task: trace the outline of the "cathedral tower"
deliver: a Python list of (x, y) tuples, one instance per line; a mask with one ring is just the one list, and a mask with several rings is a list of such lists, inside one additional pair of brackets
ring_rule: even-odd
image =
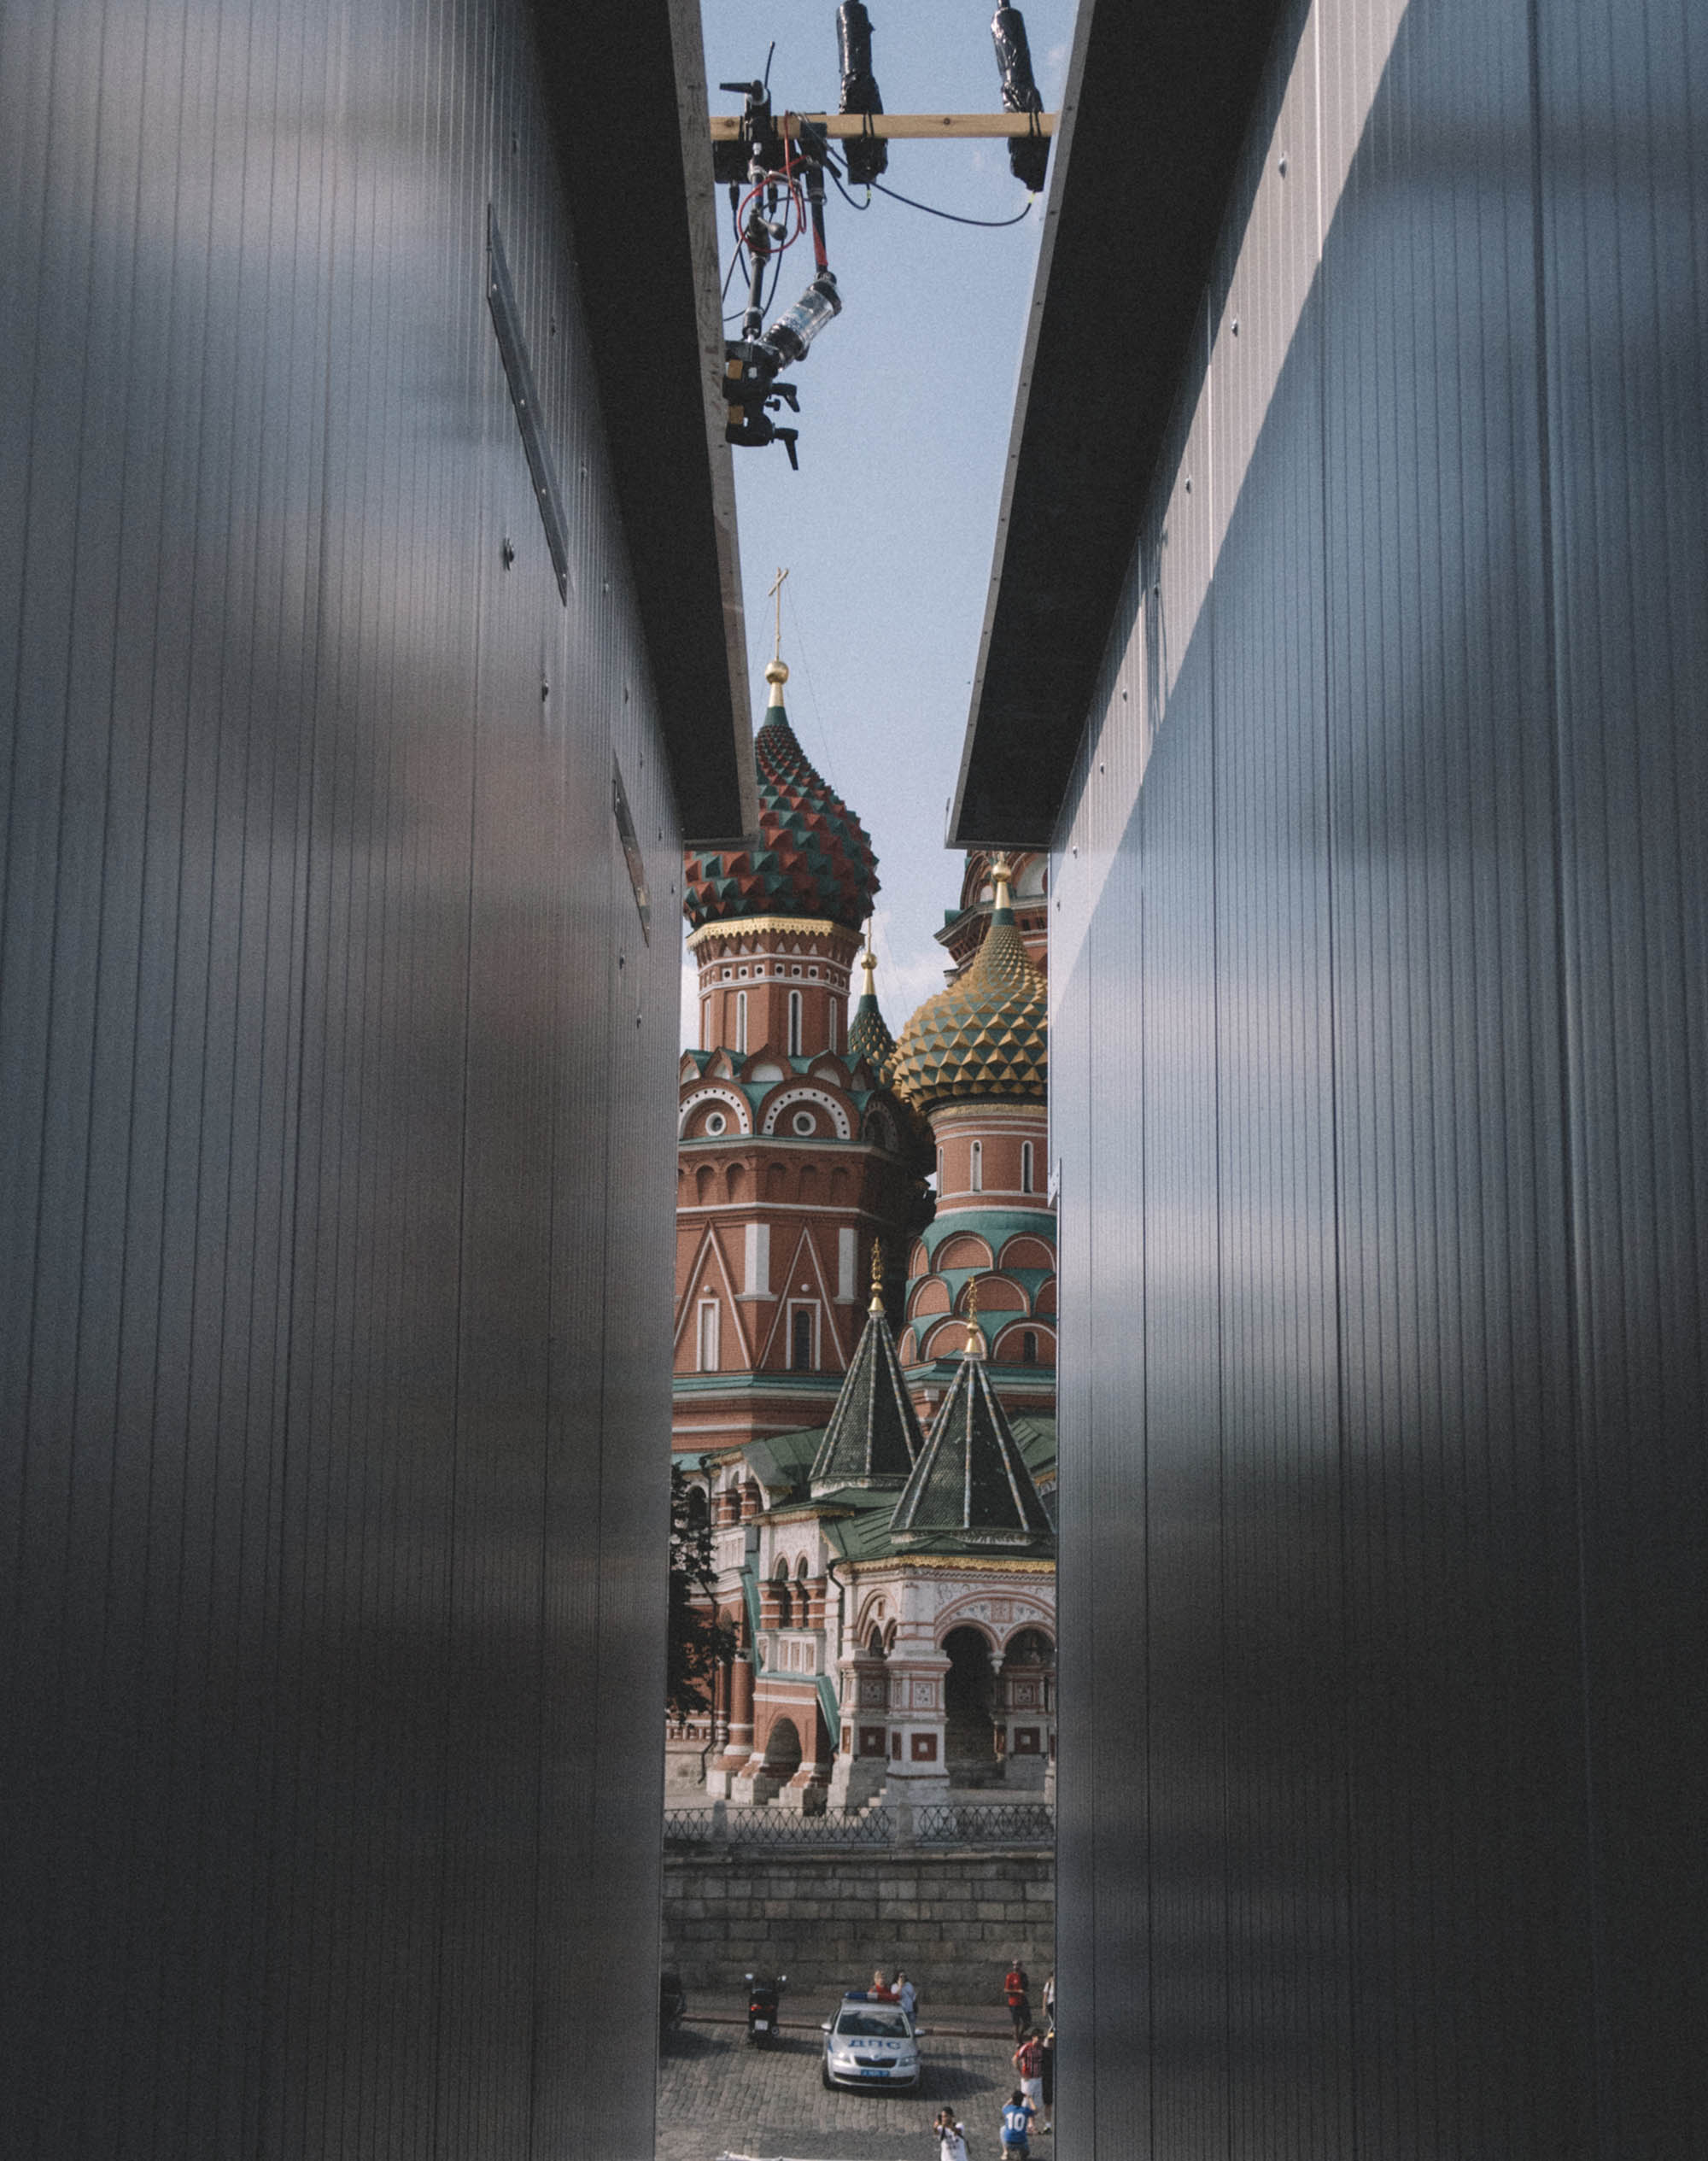
[(950, 1383), (973, 1315), (985, 1344), (991, 1384), (1009, 1412), (1054, 1415), (1056, 1297), (1055, 1216), (1048, 1190), (1046, 981), (1029, 946), (1043, 942), (1043, 859), (1037, 860), (1036, 931), (1030, 940), (1014, 907), (1009, 858), (969, 863), (964, 908), (942, 934), (952, 952), (971, 954), (959, 975), (916, 1010), (904, 1028), (889, 1069), (896, 1088), (932, 1125), (938, 1188), (934, 1221), (911, 1245), (903, 1356), (921, 1415), (930, 1415)]
[(687, 853), (684, 904), (699, 978), (699, 1041), (681, 1063), (674, 1448), (697, 1453), (823, 1423), (861, 1336), (870, 1250), (880, 1241), (898, 1306), (905, 1243), (926, 1215), (921, 1176), (930, 1160), (915, 1119), (886, 1086), (880, 1058), (888, 1039), (868, 981), (857, 1029), (850, 1030), (850, 974), (878, 884), (874, 852), (857, 817), (814, 770), (792, 730), (783, 699), (789, 671), (779, 657), (766, 666), (770, 702), (755, 746), (761, 815), (756, 846)]

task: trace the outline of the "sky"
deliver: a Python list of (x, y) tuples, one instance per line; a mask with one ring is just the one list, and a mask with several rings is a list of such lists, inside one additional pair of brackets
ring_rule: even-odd
[[(893, 1031), (942, 982), (946, 955), (931, 934), (957, 901), (963, 858), (943, 846), (947, 805), (956, 783), (986, 600), (1022, 339), (1041, 233), (1041, 197), (1023, 223), (999, 231), (953, 225), (878, 196), (859, 214), (828, 190), (828, 254), (845, 307), (788, 377), (800, 391), (798, 473), (781, 447), (734, 449), (754, 725), (762, 717), (775, 616), (766, 589), (786, 565), (781, 627), (789, 717), (807, 755), (865, 823), (880, 863), (875, 939), (880, 1003)], [(887, 112), (998, 111), (1000, 81), (989, 32), (991, 0), (870, 0), (874, 69)], [(716, 85), (763, 75), (770, 43), (773, 108), (834, 110), (839, 89), (834, 0), (704, 0), (703, 16), (711, 110), (737, 113), (741, 99)], [(892, 143), (885, 184), (921, 201), (976, 218), (1011, 218), (1029, 199), (1009, 172), (1006, 143), (997, 140)], [(1047, 109), (1058, 108), (1073, 32), (1074, 0), (1027, 0), (1023, 9), (1037, 78)], [(785, 256), (777, 305), (793, 299), (812, 273), (805, 242)], [(683, 1041), (697, 1040), (693, 973), (684, 958)], [(728, 196), (719, 191), (725, 269), (731, 255)], [(732, 313), (741, 307), (739, 274), (726, 302)]]

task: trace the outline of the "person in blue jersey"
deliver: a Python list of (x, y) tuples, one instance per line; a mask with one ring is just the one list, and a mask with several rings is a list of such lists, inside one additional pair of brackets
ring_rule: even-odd
[(1035, 2111), (1019, 2089), (1015, 2089), (1009, 2103), (1003, 2110), (1001, 2119), (1001, 2137), (1003, 2161), (1029, 2161), (1028, 2132)]

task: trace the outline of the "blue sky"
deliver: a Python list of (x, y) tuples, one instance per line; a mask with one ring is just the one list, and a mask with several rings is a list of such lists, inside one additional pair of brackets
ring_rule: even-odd
[[(982, 618), (1021, 348), (1041, 228), (1039, 210), (1006, 231), (956, 226), (874, 195), (870, 211), (857, 214), (832, 189), (827, 211), (830, 258), (845, 307), (791, 375), (800, 392), (800, 472), (792, 472), (781, 448), (734, 450), (754, 715), (760, 717), (774, 617), (765, 593), (780, 563), (790, 566), (781, 620), (790, 717), (809, 757), (863, 818), (879, 858), (878, 990), (892, 1029), (941, 981), (945, 954), (931, 935), (958, 895), (962, 858), (943, 848), (946, 803), (955, 783)], [(1000, 104), (987, 0), (869, 0), (876, 76), (887, 111), (996, 111)], [(834, 0), (705, 0), (703, 14), (712, 110), (740, 109), (716, 84), (763, 74), (770, 41), (773, 105), (834, 110), (839, 92)], [(892, 144), (886, 185), (971, 217), (1006, 218), (1027, 204), (1000, 141)], [(1039, 87), (1050, 110), (1058, 107), (1072, 35), (1074, 0), (1027, 0), (1024, 12)], [(787, 299), (811, 274), (804, 245), (784, 259)], [(692, 972), (685, 972), (684, 1028), (694, 1027)], [(728, 203), (718, 202), (728, 266)]]

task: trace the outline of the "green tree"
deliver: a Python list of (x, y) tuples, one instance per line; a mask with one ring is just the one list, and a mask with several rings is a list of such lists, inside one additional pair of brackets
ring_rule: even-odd
[(704, 1492), (672, 1464), (669, 1572), (667, 1715), (679, 1722), (711, 1708), (711, 1682), (718, 1665), (733, 1656), (738, 1646), (735, 1631), (714, 1620), (711, 1607), (715, 1588), (711, 1529)]

